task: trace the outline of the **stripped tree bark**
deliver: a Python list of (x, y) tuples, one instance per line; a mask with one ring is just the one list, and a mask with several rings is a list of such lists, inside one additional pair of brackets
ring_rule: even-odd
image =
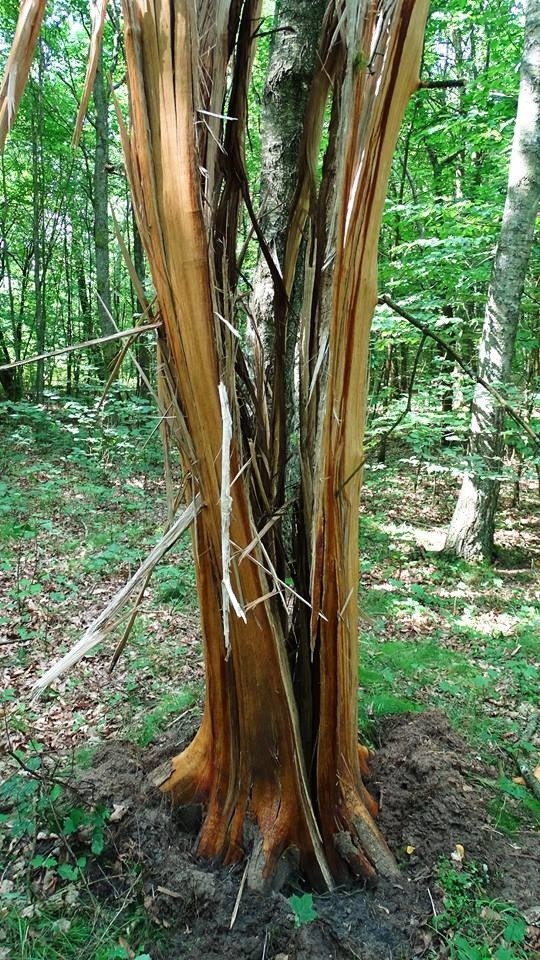
[[(206, 701), (201, 727), (192, 743), (160, 777), (161, 787), (176, 803), (199, 802), (205, 806), (197, 853), (229, 863), (249, 853), (249, 882), (259, 889), (280, 884), (293, 864), (318, 888), (356, 877), (394, 876), (396, 864), (375, 823), (376, 805), (364, 786), (365, 752), (357, 742), (358, 545), (357, 538), (369, 328), (376, 300), (377, 241), (393, 150), (408, 97), (416, 89), (428, 0), (332, 0), (324, 17), (303, 120), (296, 179), (279, 268), (255, 214), (246, 173), (247, 93), (261, 13), (262, 0), (124, 0), (125, 42), (131, 121), (129, 130), (117, 111), (138, 226), (150, 267), (160, 313), (161, 396), (180, 449), (188, 488), (203, 504), (195, 521), (194, 544), (205, 653)], [(297, 502), (296, 563), (281, 577), (282, 549), (279, 529), (286, 464), (285, 370), (282, 356), (274, 356), (270, 379), (238, 332), (245, 320), (237, 260), (238, 223), (242, 209), (247, 213), (271, 277), (275, 352), (279, 352), (293, 284), (302, 279), (299, 408), (302, 480)], [(332, 116), (321, 178), (316, 175), (325, 111)], [(299, 250), (305, 237), (307, 257), (300, 267)]]

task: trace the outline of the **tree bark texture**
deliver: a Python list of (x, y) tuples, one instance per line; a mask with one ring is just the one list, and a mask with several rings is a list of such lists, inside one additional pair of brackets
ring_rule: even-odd
[[(266, 240), (279, 267), (283, 271), (289, 224), (296, 187), (305, 114), (318, 51), (316, 39), (320, 36), (327, 0), (277, 0), (274, 25), (261, 121), (262, 159), (260, 198), (261, 202), (261, 224)], [(274, 303), (274, 283), (265, 257), (260, 256), (250, 305), (264, 334), (266, 364), (282, 363), (289, 375), (289, 413), (292, 408), (292, 386), (298, 322), (298, 308), (288, 309), (279, 326), (275, 326)], [(275, 374), (279, 379), (279, 369)]]
[[(285, 34), (296, 80), (273, 85), (285, 99), (286, 132), (270, 134), (278, 153), (295, 139), (296, 181), (284, 183), (273, 230), (278, 260), (256, 215), (246, 170), (247, 94), (263, 0), (123, 0), (131, 125), (128, 131), (117, 104), (117, 114), (138, 227), (152, 275), (160, 316), (160, 397), (182, 457), (186, 488), (202, 501), (193, 536), (205, 653), (206, 701), (201, 727), (191, 745), (172, 762), (160, 785), (175, 802), (202, 802), (205, 812), (198, 842), (198, 854), (231, 863), (249, 854), (249, 883), (261, 888), (282, 883), (291, 867), (299, 868), (315, 886), (328, 888), (351, 877), (395, 876), (396, 864), (374, 821), (378, 808), (364, 786), (366, 751), (357, 744), (358, 645), (358, 529), (369, 331), (377, 296), (377, 245), (392, 156), (407, 101), (416, 88), (429, 0), (334, 0), (327, 7), (315, 56), (305, 47), (305, 19), (314, 6), (301, 2), (289, 10), (299, 29)], [(295, 282), (302, 286), (298, 335), (301, 485), (295, 509), (297, 536), (294, 587), (279, 576), (279, 524), (285, 468), (287, 319)], [(241, 212), (249, 218), (272, 282), (273, 341), (270, 379), (244, 348), (238, 328), (248, 320), (238, 281), (238, 226)], [(106, 138), (104, 128), (97, 137), (95, 199), (106, 180)], [(329, 116), (328, 140), (319, 178), (323, 120)], [(94, 91), (96, 116), (103, 108), (98, 69)], [(301, 121), (290, 108), (290, 99), (305, 102)], [(308, 611), (298, 631), (298, 609)]]
[[(319, 53), (318, 44), (327, 5), (326, 0), (277, 0), (261, 121), (262, 155), (259, 216), (265, 239), (279, 270), (283, 275), (291, 217), (295, 203), (298, 180), (304, 160), (305, 132), (304, 120), (312, 89), (312, 81)], [(285, 501), (290, 502), (300, 478), (298, 447), (299, 418), (295, 395), (297, 374), (297, 348), (303, 285), (300, 271), (293, 269), (285, 279), (287, 298), (277, 297), (273, 277), (265, 257), (260, 253), (254, 280), (250, 306), (256, 326), (261, 332), (262, 349), (258, 358), (272, 398), (270, 421), (273, 440), (271, 470), (274, 477), (274, 509), (280, 509)], [(282, 575), (292, 560), (294, 509), (290, 507), (280, 522), (281, 542), (287, 545), (280, 567)], [(313, 142), (320, 142), (323, 111), (310, 112)]]
[[(246, 116), (243, 104), (261, 6), (259, 2), (209, 4), (178, 0), (171, 4), (125, 0), (126, 48), (132, 124), (130, 133), (121, 125), (127, 167), (141, 238), (146, 250), (164, 326), (161, 348), (186, 476), (205, 501), (194, 534), (200, 604), (205, 643), (206, 703), (202, 726), (190, 747), (174, 761), (162, 788), (178, 802), (201, 801), (206, 809), (197, 852), (232, 863), (250, 849), (249, 882), (261, 888), (282, 881), (291, 864), (298, 865), (316, 886), (325, 887), (351, 876), (394, 875), (395, 863), (373, 820), (376, 806), (363, 785), (357, 737), (357, 527), (369, 325), (376, 300), (377, 239), (392, 155), (405, 105), (418, 83), (418, 70), (427, 5), (423, 0), (400, 0), (381, 12), (359, 0), (336, 4), (327, 20), (322, 45), (332, 55), (314, 68), (303, 131), (316, 129), (315, 139), (305, 134), (280, 271), (276, 266), (250, 200), (243, 155)], [(273, 280), (273, 309), (278, 322), (285, 312), (296, 273), (301, 237), (307, 228), (311, 252), (322, 244), (307, 274), (311, 317), (324, 350), (318, 367), (305, 339), (304, 369), (312, 367), (318, 385), (309, 400), (317, 437), (307, 437), (315, 459), (315, 479), (302, 485), (308, 502), (298, 504), (308, 532), (303, 553), (307, 594), (298, 599), (310, 612), (306, 671), (310, 696), (295, 696), (290, 653), (288, 588), (274, 570), (275, 478), (271, 465), (284, 469), (271, 426), (258, 399), (258, 380), (231, 329), (235, 320), (234, 257), (239, 206), (245, 204)], [(334, 84), (332, 136), (325, 188), (319, 193), (313, 162), (329, 87), (329, 66)], [(223, 124), (226, 66), (234, 53), (228, 108), (236, 124)], [(300, 732), (303, 710), (311, 712), (311, 750)], [(224, 394), (228, 399), (233, 434), (225, 446)], [(228, 452), (231, 483), (224, 489), (222, 450)], [(284, 372), (270, 392), (270, 407), (284, 390)], [(370, 69), (358, 68), (357, 50), (366, 47)], [(214, 144), (224, 136), (227, 165)], [(193, 116), (210, 118), (194, 125)]]
[[(479, 376), (501, 391), (509, 383), (521, 302), (532, 245), (540, 197), (540, 0), (529, 0), (525, 26), (525, 44), (522, 62), (517, 115), (511, 155), (507, 193), (489, 289), (479, 350)], [(499, 493), (503, 446), (503, 412), (493, 397), (482, 385), (477, 384), (473, 400), (469, 444), (472, 467), (465, 475), (447, 535), (445, 550), (469, 560), (490, 560), (493, 554), (495, 519)]]

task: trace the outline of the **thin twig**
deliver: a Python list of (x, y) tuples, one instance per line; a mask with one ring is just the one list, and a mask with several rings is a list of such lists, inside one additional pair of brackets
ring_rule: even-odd
[(229, 929), (232, 929), (235, 923), (237, 916), (243, 892), (248, 872), (249, 864), (249, 858), (244, 870), (239, 889), (231, 918), (230, 925)]
[(0, 366), (0, 372), (16, 368), (33, 363), (64, 355), (76, 351), (90, 348), (128, 337), (134, 337), (147, 332), (160, 328), (162, 324), (160, 320), (154, 323), (136, 327), (125, 330), (99, 338), (71, 345), (67, 347), (37, 355), (32, 357), (6, 364)]
[(535, 446), (540, 448), (540, 437), (526, 422), (518, 411), (492, 386), (482, 377), (477, 374), (446, 341), (435, 333), (425, 324), (400, 306), (387, 294), (383, 294), (378, 301), (380, 305), (387, 305), (396, 313), (414, 326), (426, 336), (431, 338), (442, 347), (470, 378), (479, 384), (498, 401), (501, 406), (508, 414), (527, 434), (533, 442)]

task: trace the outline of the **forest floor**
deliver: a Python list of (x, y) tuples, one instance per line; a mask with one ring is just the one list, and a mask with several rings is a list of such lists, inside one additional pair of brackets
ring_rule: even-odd
[(199, 810), (172, 812), (148, 780), (149, 772), (189, 741), (200, 717), (203, 682), (200, 638), (189, 540), (182, 540), (156, 570), (124, 654), (112, 674), (108, 669), (114, 645), (91, 654), (38, 702), (29, 700), (32, 684), (53, 660), (68, 649), (139, 564), (164, 529), (166, 510), (155, 416), (150, 405), (111, 401), (104, 417), (75, 402), (44, 408), (4, 404), (0, 412), (0, 657), (2, 664), (3, 747), (0, 762), (0, 960), (170, 960), (235, 957), (262, 960), (445, 958), (452, 960), (519, 960), (540, 955), (540, 898), (538, 656), (540, 621), (540, 518), (534, 485), (522, 485), (520, 506), (512, 506), (505, 486), (498, 520), (497, 561), (492, 568), (451, 561), (439, 553), (456, 493), (456, 481), (437, 463), (410, 463), (403, 451), (394, 450), (388, 467), (367, 468), (361, 524), (361, 677), (359, 720), (363, 739), (375, 749), (371, 786), (381, 802), (381, 825), (403, 869), (400, 884), (381, 883), (374, 892), (353, 888), (318, 897), (298, 885), (266, 898), (241, 889), (243, 868), (211, 868), (192, 855)]

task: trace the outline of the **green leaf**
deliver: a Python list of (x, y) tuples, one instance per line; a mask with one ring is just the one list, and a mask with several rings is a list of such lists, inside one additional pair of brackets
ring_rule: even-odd
[(495, 960), (515, 960), (515, 955), (512, 950), (507, 947), (499, 947), (495, 953)]
[(52, 804), (56, 802), (59, 798), (62, 795), (63, 791), (62, 787), (58, 784), (54, 784), (51, 789), (49, 795), (49, 800)]
[(520, 917), (516, 917), (511, 920), (506, 927), (503, 935), (506, 942), (520, 944), (524, 941), (526, 933), (526, 923), (524, 919)]
[(487, 948), (478, 947), (474, 945), (466, 938), (458, 934), (454, 938), (453, 943), (456, 949), (459, 960), (486, 960), (489, 956), (489, 951), (486, 952)]
[(295, 924), (297, 927), (311, 922), (317, 919), (317, 914), (314, 907), (312, 894), (305, 894), (301, 896), (293, 895), (289, 898), (289, 902), (293, 910), (295, 917)]
[(96, 825), (93, 832), (91, 847), (92, 853), (98, 855), (102, 853), (105, 845), (104, 838), (103, 824), (99, 825)]
[(63, 832), (68, 836), (76, 832), (80, 826), (88, 822), (88, 814), (83, 808), (72, 808), (68, 816), (65, 818), (63, 826)]
[(30, 862), (30, 866), (34, 868), (42, 868), (40, 867), (49, 868), (54, 867), (57, 863), (56, 857), (52, 856), (45, 856), (37, 854)]

